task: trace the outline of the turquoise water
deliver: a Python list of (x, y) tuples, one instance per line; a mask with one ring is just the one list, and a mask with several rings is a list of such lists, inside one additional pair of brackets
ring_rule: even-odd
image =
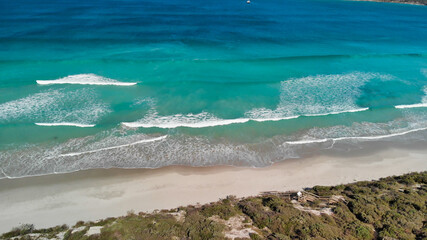
[(16, 177), (67, 172), (93, 168), (152, 168), (170, 165), (228, 165), (261, 167), (291, 158), (298, 158), (317, 151), (349, 151), (360, 148), (367, 142), (387, 141), (396, 142), (425, 142), (427, 134), (427, 7), (369, 2), (292, 0), (254, 1), (250, 4), (240, 0), (200, 1), (131, 0), (121, 1), (20, 1), (0, 1), (0, 177)]

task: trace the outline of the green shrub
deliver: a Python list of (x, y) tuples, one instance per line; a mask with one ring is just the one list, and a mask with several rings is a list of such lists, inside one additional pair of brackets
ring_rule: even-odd
[(185, 236), (193, 240), (218, 239), (224, 239), (223, 232), (225, 226), (211, 220), (205, 218), (198, 213), (194, 213), (188, 216), (187, 214), (184, 224)]
[(214, 215), (218, 215), (221, 218), (227, 220), (231, 217), (236, 215), (237, 211), (236, 207), (232, 206), (231, 201), (227, 199), (225, 199), (221, 201), (216, 203), (212, 203), (207, 205), (202, 206), (201, 212), (204, 216), (209, 217)]
[(65, 223), (64, 225), (56, 226), (51, 228), (41, 229), (33, 230), (32, 233), (46, 233), (46, 234), (48, 233), (57, 234), (57, 233), (65, 231), (69, 229), (69, 228)]
[(100, 239), (115, 239), (114, 235), (115, 236), (120, 236), (121, 239), (170, 239), (175, 236), (179, 236), (183, 235), (183, 232), (181, 224), (177, 222), (174, 217), (166, 214), (152, 214), (141, 217), (137, 215), (129, 215), (125, 217), (119, 218), (116, 221), (116, 223), (110, 226), (105, 226), (101, 232)]
[(334, 194), (333, 187), (325, 186), (314, 186), (313, 189), (315, 193), (316, 194), (320, 196), (330, 196)]
[(103, 226), (111, 223), (115, 221), (117, 219), (115, 218), (109, 217), (111, 218), (107, 218), (96, 222), (90, 225), (93, 226)]
[(261, 229), (265, 227), (269, 224), (270, 219), (268, 213), (265, 212), (262, 204), (260, 200), (260, 199), (253, 198), (249, 198), (239, 202), (238, 205), (239, 209), (245, 214), (250, 217), (256, 226)]
[(85, 236), (86, 232), (88, 231), (89, 227), (85, 227), (83, 230), (79, 231), (77, 231), (73, 233), (72, 234), (71, 230), (69, 235), (67, 235), (68, 232), (66, 233), (67, 237), (66, 239), (64, 235), (64, 240), (87, 240), (88, 238), (88, 236)]
[(263, 238), (257, 234), (255, 233), (249, 233), (250, 239), (255, 240), (262, 240)]
[(270, 235), (267, 238), (267, 239), (272, 240), (291, 240), (291, 238), (290, 237), (283, 234), (278, 233), (274, 233)]
[(373, 239), (373, 235), (369, 228), (365, 227), (367, 226), (362, 226), (361, 225), (357, 226), (355, 230), (356, 230), (356, 237), (360, 239)]
[(34, 229), (34, 225), (32, 224), (24, 224), (18, 227), (13, 228), (10, 232), (4, 233), (2, 236), (2, 238), (10, 238), (18, 236), (23, 235), (30, 233), (32, 233)]

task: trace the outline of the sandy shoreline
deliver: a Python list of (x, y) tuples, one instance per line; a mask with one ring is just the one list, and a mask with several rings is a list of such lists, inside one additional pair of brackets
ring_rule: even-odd
[(66, 174), (53, 175), (15, 179), (0, 179), (0, 232), (8, 231), (13, 227), (23, 223), (34, 223), (38, 228), (64, 224), (73, 224), (79, 220), (95, 220), (107, 217), (124, 215), (128, 210), (143, 211), (152, 211), (156, 209), (173, 208), (184, 205), (215, 201), (228, 195), (235, 195), (239, 197), (255, 195), (262, 191), (277, 190), (281, 191), (290, 190), (296, 190), (317, 185), (333, 185), (362, 180), (368, 180), (416, 171), (427, 171), (427, 150), (415, 150), (389, 149), (363, 156), (344, 157), (338, 156), (321, 156), (302, 159), (289, 160), (264, 168), (208, 167), (188, 167), (174, 166), (157, 169), (139, 169), (129, 170), (117, 169), (89, 170)]

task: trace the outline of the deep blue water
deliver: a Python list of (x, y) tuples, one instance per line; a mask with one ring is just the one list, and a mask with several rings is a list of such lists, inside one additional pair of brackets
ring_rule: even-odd
[(108, 167), (149, 168), (178, 164), (200, 166), (213, 165), (266, 166), (274, 162), (301, 157), (308, 153), (325, 150), (350, 151), (372, 141), (426, 141), (427, 122), (427, 7), (397, 4), (325, 0), (291, 0), (253, 1), (249, 4), (242, 0), (196, 1), (181, 0), (67, 1), (0, 1), (0, 177), (16, 177)]

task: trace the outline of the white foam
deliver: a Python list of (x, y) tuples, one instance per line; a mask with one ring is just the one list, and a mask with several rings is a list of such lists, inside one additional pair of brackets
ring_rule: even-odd
[(70, 84), (91, 85), (103, 85), (124, 86), (130, 86), (138, 84), (135, 82), (122, 82), (112, 79), (100, 76), (93, 74), (78, 74), (76, 75), (72, 75), (54, 80), (37, 80), (36, 82), (41, 85), (60, 84)]
[(256, 118), (250, 119), (250, 120), (258, 122), (275, 121), (287, 120), (299, 118), (301, 116), (291, 116), (289, 117), (280, 117), (264, 118)]
[(361, 93), (360, 87), (370, 80), (377, 78), (383, 79), (387, 79), (391, 76), (387, 76), (374, 73), (368, 73), (354, 72), (347, 74), (323, 75), (319, 75), (287, 80), (282, 82), (281, 91), (280, 102), (277, 108), (274, 112), (283, 114), (281, 116), (293, 116), (297, 115), (314, 116), (336, 114), (350, 112), (364, 111), (369, 108), (361, 108), (355, 103), (356, 99)]
[(288, 116), (282, 116), (280, 109), (273, 110), (262, 108), (260, 109), (254, 109), (246, 113), (245, 115), (248, 116), (250, 120), (259, 122), (272, 121), (277, 121), (294, 119), (302, 117), (312, 117), (323, 116), (340, 114), (347, 113), (359, 112), (369, 110), (369, 108), (364, 108), (352, 109), (341, 111), (323, 113), (315, 114), (307, 114)]
[(420, 131), (427, 130), (427, 128), (417, 128), (419, 129), (414, 129), (397, 133), (388, 134), (375, 136), (357, 136), (347, 137), (331, 138), (317, 139), (313, 139), (294, 141), (288, 141), (284, 143), (286, 144), (295, 145), (302, 144), (321, 143), (329, 141), (333, 141), (333, 142), (337, 141), (352, 140), (376, 140), (388, 138), (405, 135), (411, 133)]
[(246, 118), (228, 119), (220, 119), (211, 114), (204, 112), (197, 114), (190, 114), (182, 115), (184, 114), (179, 114), (168, 116), (158, 116), (157, 112), (152, 111), (148, 116), (136, 122), (123, 122), (122, 125), (132, 128), (140, 128), (138, 127), (147, 128), (151, 128), (155, 127), (160, 128), (173, 128), (182, 127), (199, 128), (219, 126), (223, 125), (227, 125), (237, 123), (244, 123), (249, 121), (250, 119)]
[[(311, 128), (295, 139), (301, 139), (292, 143), (300, 145), (285, 144), (278, 146), (291, 136), (281, 135), (255, 143), (240, 143), (232, 141), (216, 141), (206, 137), (185, 135), (173, 137), (148, 139), (148, 135), (138, 134), (127, 136), (122, 134), (122, 129), (118, 128), (112, 131), (105, 131), (94, 135), (81, 138), (71, 139), (65, 142), (50, 144), (30, 144), (18, 147), (10, 146), (9, 150), (0, 153), (0, 172), (3, 171), (5, 176), (10, 178), (69, 172), (86, 169), (101, 168), (156, 168), (173, 165), (207, 166), (214, 165), (225, 165), (258, 167), (267, 166), (274, 162), (302, 156), (307, 151), (312, 152), (312, 148), (299, 147), (314, 142), (315, 149), (333, 148), (335, 141), (350, 139), (363, 139), (359, 141), (348, 140), (348, 144), (343, 147), (359, 148), (359, 142), (398, 136), (427, 129), (425, 117), (416, 115), (416, 119), (400, 119), (384, 123), (355, 123), (350, 126), (336, 126), (325, 128)], [(392, 141), (409, 143), (413, 139), (418, 141), (425, 138), (425, 132), (421, 132), (413, 137), (397, 137)], [(149, 141), (162, 141), (155, 142), (143, 144)], [(141, 145), (129, 146), (140, 143)], [(337, 146), (338, 150), (343, 146)]]
[(283, 120), (294, 119), (300, 117), (300, 115), (294, 115), (288, 116), (281, 111), (281, 109), (271, 110), (272, 109), (262, 108), (257, 108), (249, 111), (245, 113), (245, 116), (251, 120), (259, 122), (272, 121), (279, 121)]
[(394, 107), (398, 109), (413, 108), (418, 108), (427, 107), (427, 85), (424, 89), (425, 96), (422, 98), (421, 103), (412, 104), (406, 105), (398, 105)]
[(317, 143), (321, 143), (326, 142), (332, 140), (330, 139), (312, 139), (310, 140), (305, 140), (293, 141), (289, 141), (285, 142), (286, 144), (295, 145), (304, 144)]
[(407, 134), (420, 131), (427, 130), (427, 128), (417, 128), (419, 129), (414, 129), (398, 133), (394, 133), (390, 134), (375, 136), (365, 136), (351, 137), (347, 137), (333, 138), (332, 140), (336, 141), (347, 140), (353, 140), (351, 139), (360, 140), (375, 140), (393, 137), (398, 136), (406, 135)]
[(58, 155), (61, 157), (77, 156), (79, 155), (93, 153), (109, 150), (116, 149), (129, 146), (145, 143), (148, 143), (162, 140), (166, 138), (167, 136), (166, 134), (165, 136), (157, 137), (158, 138), (146, 139), (142, 140), (127, 144), (120, 145), (116, 146), (103, 148), (99, 149), (81, 152), (77, 152), (64, 154)]
[(332, 112), (328, 113), (316, 114), (308, 114), (302, 116), (321, 116), (334, 115), (338, 114), (349, 113), (365, 111), (369, 110), (369, 108), (360, 108), (356, 109), (352, 109), (343, 111)]
[(251, 119), (259, 121), (281, 120), (297, 118), (303, 116), (321, 116), (364, 111), (369, 110), (369, 108), (362, 108), (355, 104), (356, 99), (361, 93), (360, 87), (370, 80), (376, 78), (383, 79), (390, 79), (391, 76), (372, 73), (367, 73), (353, 72), (355, 73), (330, 75), (319, 75), (287, 80), (281, 83), (281, 90), (280, 101), (278, 105), (275, 109), (269, 109), (263, 108), (253, 109), (245, 113), (245, 116)]
[(0, 104), (0, 120), (7, 120), (16, 119), (25, 116), (37, 114), (39, 112), (43, 109), (45, 109), (56, 102), (58, 98), (64, 97), (60, 91), (51, 91), (49, 92), (42, 92), (38, 93), (19, 99), (7, 102)]
[(160, 124), (156, 124), (137, 122), (122, 122), (123, 125), (127, 127), (134, 128), (155, 128), (153, 127), (166, 129), (169, 128), (185, 127), (194, 128), (201, 128), (218, 126), (234, 124), (235, 123), (244, 123), (249, 121), (249, 119), (246, 119), (242, 118), (240, 119), (230, 119), (215, 121), (204, 122), (194, 123), (176, 123)]
[(197, 114), (180, 114), (165, 116), (159, 116), (152, 101), (150, 101), (151, 112), (145, 117), (135, 122), (122, 122), (122, 125), (131, 128), (151, 128), (155, 127), (160, 128), (174, 128), (181, 127), (200, 128), (227, 125), (252, 121), (260, 122), (285, 120), (294, 119), (304, 116), (321, 116), (364, 111), (369, 110), (369, 108), (360, 108), (355, 103), (355, 97), (361, 93), (359, 87), (374, 78), (387, 79), (389, 76), (371, 73), (362, 73), (356, 72), (351, 74), (323, 75), (312, 76), (296, 79), (292, 79), (282, 82), (280, 100), (280, 102), (276, 109), (258, 108), (246, 112), (244, 117), (233, 119), (220, 119), (209, 113), (204, 112)]
[(398, 105), (394, 107), (398, 109), (412, 108), (416, 108), (427, 107), (427, 103), (420, 103), (416, 104), (404, 105)]
[(274, 121), (278, 121), (294, 119), (304, 116), (322, 116), (346, 113), (365, 111), (370, 108), (362, 108), (360, 109), (354, 109), (345, 111), (320, 114), (303, 115), (295, 116), (289, 116), (277, 117), (273, 114), (267, 114), (267, 117), (262, 116), (262, 114), (252, 114), (252, 117), (231, 119), (221, 119), (217, 118), (211, 114), (204, 112), (197, 114), (188, 114), (186, 115), (178, 114), (170, 116), (159, 116), (156, 112), (155, 114), (151, 114), (143, 119), (135, 122), (122, 122), (121, 124), (126, 127), (133, 128), (161, 128), (165, 129), (181, 127), (200, 128), (220, 126), (233, 124), (244, 123), (251, 121), (261, 122)]
[(94, 91), (90, 89), (80, 89), (72, 91), (68, 91), (65, 89), (53, 90), (45, 91), (33, 94), (26, 97), (0, 104), (0, 122), (21, 121), (28, 121), (40, 123), (74, 123), (84, 125), (91, 124), (110, 111), (107, 105), (100, 101)]
[(86, 128), (87, 127), (93, 127), (96, 125), (94, 124), (88, 124), (72, 123), (66, 122), (62, 122), (60, 123), (35, 123), (36, 125), (41, 126), (70, 126)]
[(282, 114), (279, 109), (273, 110), (263, 108), (261, 109), (254, 109), (250, 111), (245, 114), (246, 116), (250, 116), (249, 119), (253, 121), (261, 122), (270, 121), (277, 121), (294, 119), (302, 117), (311, 117), (324, 116), (341, 114), (345, 113), (349, 113), (365, 111), (369, 110), (369, 108), (365, 108), (351, 109), (343, 111), (329, 112), (325, 113), (313, 114), (306, 114), (290, 116), (282, 116)]

